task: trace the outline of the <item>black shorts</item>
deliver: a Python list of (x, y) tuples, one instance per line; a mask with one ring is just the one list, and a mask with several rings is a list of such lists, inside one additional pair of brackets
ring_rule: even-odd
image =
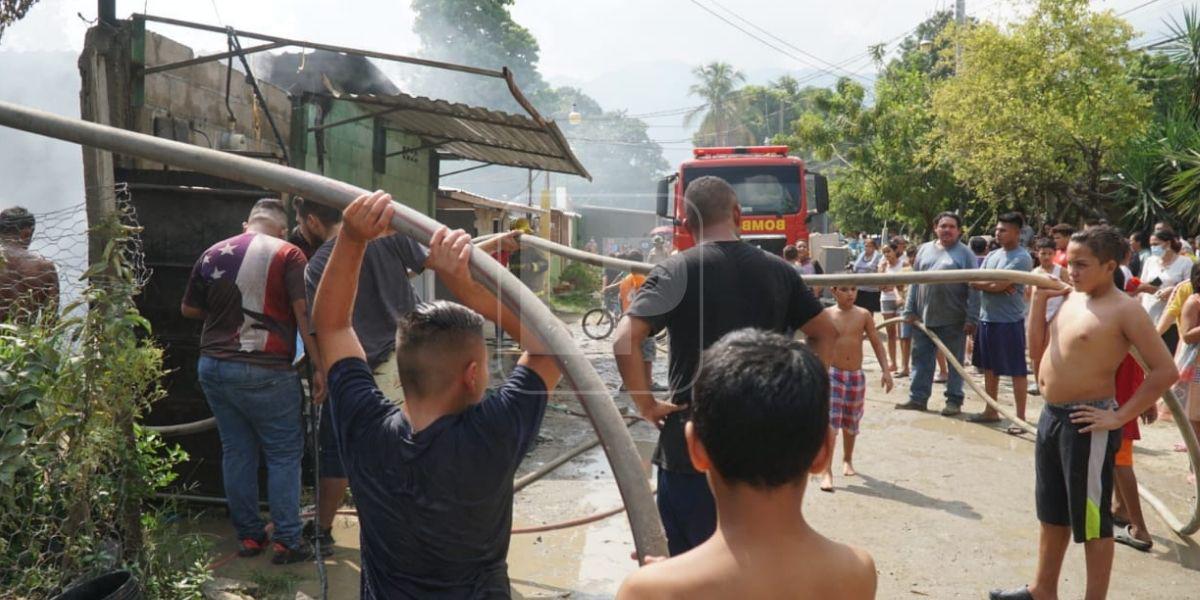
[(1113, 486), (1112, 476), (1114, 457), (1121, 444), (1121, 431), (1080, 433), (1081, 426), (1070, 422), (1071, 411), (1085, 405), (1116, 410), (1116, 404), (1112, 399), (1091, 402), (1059, 405), (1046, 404), (1039, 419), (1035, 455), (1036, 485), (1035, 500), (1038, 520), (1049, 525), (1070, 526), (1074, 541), (1080, 543), (1095, 539), (1112, 537), (1111, 501)]
[(874, 313), (880, 312), (881, 308), (881, 292), (877, 291), (870, 291), (858, 289), (855, 302), (855, 305)]

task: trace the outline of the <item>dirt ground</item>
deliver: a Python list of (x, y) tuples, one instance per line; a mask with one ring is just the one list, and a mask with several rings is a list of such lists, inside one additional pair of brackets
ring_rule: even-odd
[[(873, 553), (879, 572), (879, 598), (982, 598), (989, 588), (1027, 583), (1036, 565), (1037, 523), (1033, 510), (1032, 438), (1008, 435), (1001, 427), (982, 426), (936, 414), (893, 410), (891, 406), (908, 398), (908, 382), (901, 378), (892, 394), (882, 393), (877, 363), (868, 357), (866, 368), (871, 386), (855, 456), (856, 478), (835, 477), (835, 493), (822, 493), (812, 484), (803, 509), (812, 526), (831, 538), (863, 547)], [(589, 525), (551, 532), (513, 536), (509, 554), (510, 573), (516, 598), (610, 598), (635, 565), (629, 558), (632, 545), (627, 519), (619, 515)], [(1174, 535), (1147, 505), (1147, 520), (1154, 538), (1154, 550), (1144, 554), (1118, 544), (1110, 598), (1182, 599), (1200, 597), (1200, 548), (1195, 540)], [(602, 452), (597, 447), (516, 494), (513, 525), (518, 528), (565, 521), (619, 506), (621, 500)], [(1139, 478), (1185, 520), (1194, 499), (1186, 480), (1187, 456), (1170, 449), (1179, 436), (1171, 422), (1145, 427), (1134, 457)], [(228, 561), (215, 571), (220, 575), (266, 584), (279, 597), (293, 598), (296, 589), (318, 598), (320, 588), (313, 565), (271, 566), (268, 558), (229, 559), (235, 547), (224, 517), (215, 516), (197, 525), (219, 539), (213, 558)], [(537, 449), (522, 463), (519, 477), (593, 435), (585, 419), (563, 412), (579, 408), (570, 396), (551, 401)], [(335, 528), (336, 553), (325, 562), (331, 599), (358, 599), (358, 533), (354, 517), (341, 517)], [(615, 390), (620, 382), (606, 341), (587, 340), (574, 324), (570, 327), (604, 380)], [(1061, 597), (1082, 597), (1084, 573), (1082, 547), (1072, 545), (1065, 562)], [(651, 453), (657, 432), (641, 421), (630, 428), (645, 458)], [(968, 390), (967, 412), (979, 412), (984, 404)], [(654, 365), (657, 381), (665, 383), (665, 353)], [(944, 385), (935, 385), (931, 408), (940, 409)], [(1029, 414), (1036, 416), (1041, 406), (1040, 397), (1030, 396)], [(1011, 388), (1002, 387), (1002, 401), (1011, 404)], [(618, 396), (617, 403), (629, 409), (628, 397)]]

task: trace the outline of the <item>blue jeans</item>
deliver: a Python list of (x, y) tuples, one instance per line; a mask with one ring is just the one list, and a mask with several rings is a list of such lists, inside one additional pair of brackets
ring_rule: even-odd
[[(931, 339), (920, 328), (912, 327), (912, 377), (910, 387), (910, 401), (926, 407), (932, 392), (932, 383), (936, 367), (935, 360), (938, 350)], [(960, 363), (963, 359), (966, 339), (962, 323), (928, 328), (942, 341)], [(950, 368), (946, 391), (946, 404), (961, 407), (964, 398), (963, 391), (963, 380), (957, 371)]]
[(268, 474), (268, 493), (271, 519), (275, 526), (273, 539), (292, 548), (300, 544), (301, 524), (299, 514), (300, 475), (303, 440), (301, 417), (302, 392), (298, 376), (294, 371), (273, 369), (205, 356), (200, 359), (198, 367), (199, 380), (217, 423), (222, 445), (223, 482), (231, 518), (239, 539), (262, 537), (265, 525), (258, 510), (258, 472), (260, 451), (265, 456)]

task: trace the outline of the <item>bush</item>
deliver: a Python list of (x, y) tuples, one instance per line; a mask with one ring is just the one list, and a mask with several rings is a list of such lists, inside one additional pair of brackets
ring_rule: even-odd
[(134, 230), (114, 222), (101, 230), (112, 238), (100, 262), (88, 270), (89, 282), (81, 300), (65, 308), (61, 319), (56, 315), (16, 319), (0, 328), (0, 597), (47, 598), (76, 581), (117, 567), (136, 573), (148, 598), (199, 598), (198, 584), (205, 578), (205, 547), (197, 536), (183, 536), (156, 511), (144, 511), (145, 503), (174, 479), (173, 467), (186, 458), (179, 448), (168, 448), (158, 436), (137, 426), (138, 419), (164, 392), (159, 383), (164, 373), (161, 351), (149, 341), (149, 323), (134, 309), (133, 298), (140, 283), (129, 262)]
[(579, 262), (570, 262), (562, 271), (558, 279), (559, 283), (569, 283), (573, 292), (580, 292), (593, 293), (600, 290), (602, 279), (602, 268)]

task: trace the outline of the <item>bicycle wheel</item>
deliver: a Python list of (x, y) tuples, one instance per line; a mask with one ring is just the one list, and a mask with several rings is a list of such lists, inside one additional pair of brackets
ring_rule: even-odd
[(581, 326), (584, 332), (589, 338), (597, 340), (603, 339), (609, 336), (613, 329), (615, 324), (611, 314), (605, 308), (595, 308), (586, 312), (581, 321)]

